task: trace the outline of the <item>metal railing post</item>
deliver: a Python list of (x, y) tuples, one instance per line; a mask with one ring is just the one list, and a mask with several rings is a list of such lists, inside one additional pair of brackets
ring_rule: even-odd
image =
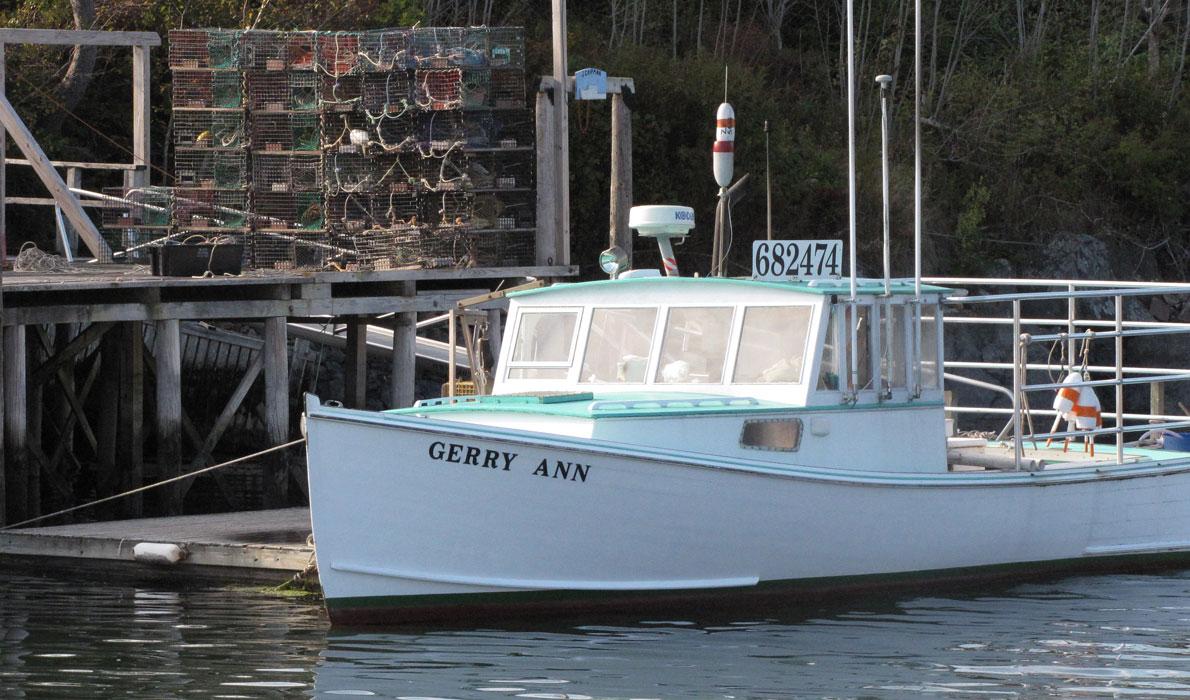
[(1117, 464), (1122, 464), (1124, 455), (1123, 408), (1124, 392), (1122, 367), (1123, 363), (1123, 297), (1117, 294), (1114, 298), (1115, 306), (1115, 328), (1116, 332), (1115, 343), (1115, 422), (1117, 430), (1116, 437), (1116, 458)]
[(1013, 311), (1013, 424), (1014, 446), (1014, 465), (1017, 470), (1021, 469), (1023, 458), (1023, 432), (1021, 416), (1022, 394), (1021, 388), (1023, 383), (1022, 368), (1024, 364), (1024, 351), (1021, 334), (1021, 301), (1015, 299), (1012, 303)]
[[(1076, 308), (1076, 298), (1072, 295), (1076, 288), (1074, 284), (1067, 285), (1068, 290), (1071, 294), (1067, 301), (1067, 331), (1070, 336), (1073, 336), (1075, 332)], [(1068, 363), (1071, 368), (1075, 367), (1078, 363), (1077, 352), (1077, 341), (1071, 337), (1067, 342), (1067, 355), (1069, 359)]]

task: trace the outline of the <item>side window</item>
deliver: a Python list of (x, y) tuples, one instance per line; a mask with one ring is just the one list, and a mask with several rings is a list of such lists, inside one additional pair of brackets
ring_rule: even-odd
[(880, 335), (882, 347), (881, 362), (882, 384), (884, 389), (905, 387), (907, 382), (906, 365), (906, 330), (911, 322), (911, 316), (905, 313), (909, 306), (902, 304), (885, 304), (881, 309), (882, 331)]
[(566, 379), (571, 360), (578, 317), (578, 310), (569, 311), (522, 311), (519, 316), (518, 327), (507, 375), (508, 379)]
[(656, 308), (597, 308), (593, 310), (579, 381), (583, 383), (645, 383), (646, 374), (657, 312)]
[(802, 423), (800, 419), (755, 419), (745, 421), (741, 432), (740, 445), (746, 448), (780, 451), (795, 451), (799, 448), (802, 429)]
[(671, 308), (666, 321), (655, 382), (672, 384), (687, 383), (722, 383), (725, 359), (731, 328), (733, 309), (729, 307), (696, 307), (692, 308)]
[(935, 304), (921, 306), (921, 344), (920, 353), (922, 378), (921, 378), (922, 388), (928, 389), (942, 388), (941, 373), (939, 369), (938, 346), (939, 329), (942, 323), (942, 311), (940, 306)]
[(826, 316), (826, 335), (823, 347), (817, 389), (822, 390), (838, 390), (840, 386), (839, 379), (842, 370), (839, 365), (840, 359), (843, 355), (843, 347), (840, 343), (838, 328), (839, 311), (837, 305), (831, 306)]
[(733, 383), (799, 383), (801, 379), (811, 314), (811, 306), (791, 306), (787, 307), (749, 307), (745, 309), (739, 344), (733, 375)]

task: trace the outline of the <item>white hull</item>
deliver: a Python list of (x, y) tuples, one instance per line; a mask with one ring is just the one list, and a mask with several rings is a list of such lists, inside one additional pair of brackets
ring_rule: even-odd
[(308, 409), (310, 497), (320, 576), (331, 617), (336, 622), (415, 619), (478, 606), (592, 598), (608, 600), (769, 590), (775, 584), (820, 583), (833, 586), (853, 577), (888, 577), (922, 572), (968, 574), (970, 568), (1045, 563), (1077, 567), (1107, 558), (1178, 554), (1190, 551), (1190, 460), (1094, 468), (1071, 468), (1034, 473), (996, 472), (925, 474), (861, 472), (777, 466), (772, 462), (747, 462), (405, 416), (323, 407), (312, 401)]

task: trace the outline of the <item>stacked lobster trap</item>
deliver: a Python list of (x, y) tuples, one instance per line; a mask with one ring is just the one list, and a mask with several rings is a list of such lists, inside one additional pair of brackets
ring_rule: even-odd
[(427, 28), (350, 32), (277, 31), (204, 29), (170, 31), (175, 187), (111, 191), (128, 206), (105, 210), (105, 224), (116, 250), (139, 250), (149, 245), (212, 237), (244, 243), (246, 267), (261, 269), (379, 269), (532, 265), (536, 207), (534, 118), (527, 105), (522, 28)]

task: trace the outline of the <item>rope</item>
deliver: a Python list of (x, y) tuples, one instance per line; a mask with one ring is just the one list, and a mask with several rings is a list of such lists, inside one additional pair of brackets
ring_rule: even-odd
[(75, 267), (62, 256), (42, 251), (33, 241), (27, 241), (22, 245), (13, 265), (13, 271), (32, 272), (79, 273), (79, 269)]
[(305, 442), (305, 437), (295, 440), (225, 462), (200, 469), (184, 474), (93, 501), (15, 523), (0, 528), (0, 532), (69, 513), (173, 483), (245, 461), (274, 452), (286, 449)]

